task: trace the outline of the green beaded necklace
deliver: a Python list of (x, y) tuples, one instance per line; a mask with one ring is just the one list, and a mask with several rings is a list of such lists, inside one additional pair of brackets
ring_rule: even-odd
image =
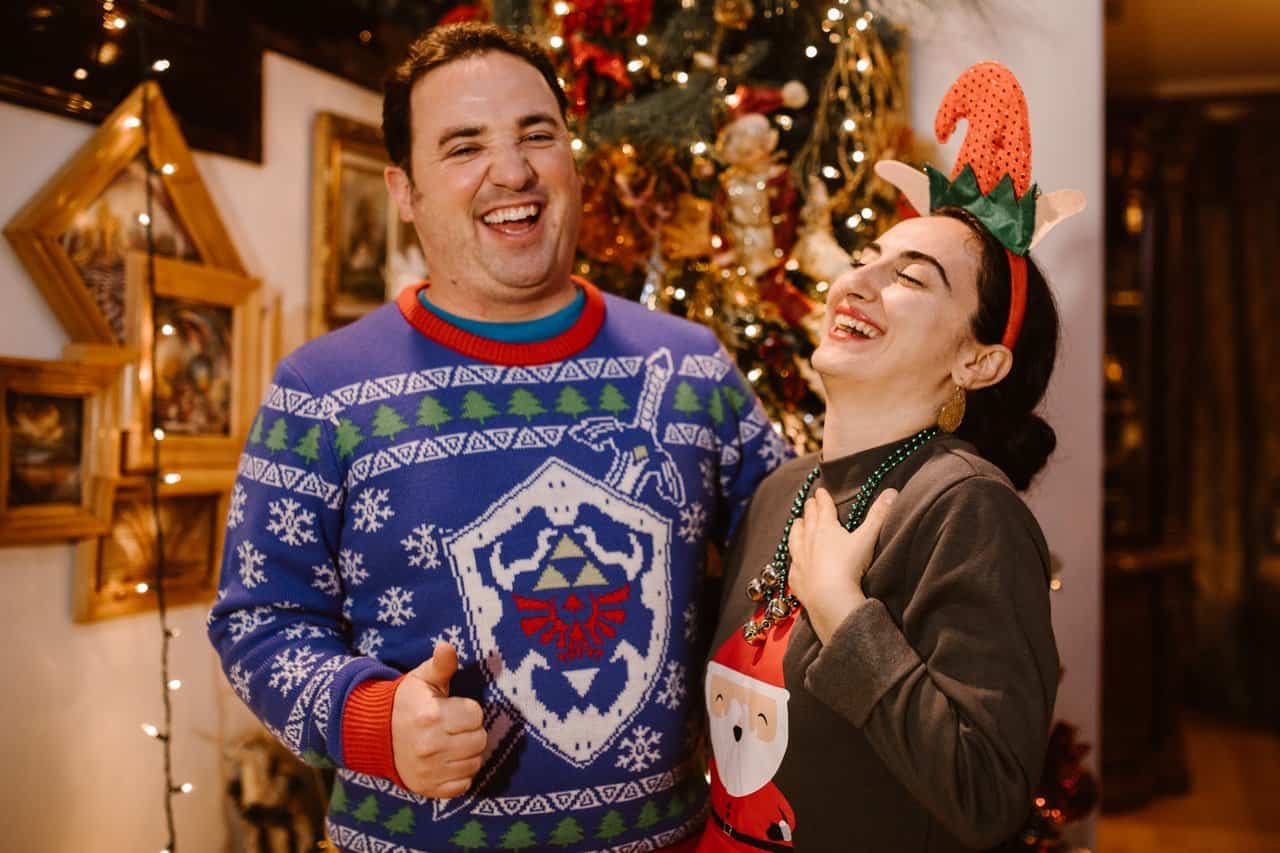
[[(764, 644), (769, 628), (794, 614), (802, 605), (788, 590), (788, 579), (791, 560), (788, 545), (790, 532), (796, 520), (801, 516), (812, 485), (820, 475), (820, 466), (815, 466), (806, 477), (794, 500), (778, 546), (771, 562), (764, 568), (759, 576), (749, 581), (745, 592), (751, 601), (763, 606), (763, 619), (750, 618), (743, 626), (743, 637), (750, 645)], [(850, 532), (856, 529), (864, 520), (880, 484), (888, 474), (938, 434), (940, 429), (931, 426), (920, 431), (900, 445), (870, 475), (859, 490), (850, 508), (844, 527)]]

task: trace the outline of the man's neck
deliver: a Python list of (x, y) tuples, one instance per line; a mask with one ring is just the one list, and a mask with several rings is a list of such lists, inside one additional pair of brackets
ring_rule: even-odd
[(553, 282), (532, 287), (507, 299), (496, 298), (451, 277), (431, 275), (429, 279), (431, 284), (423, 296), (433, 305), (451, 314), (471, 320), (508, 323), (534, 320), (554, 313), (570, 304), (575, 296), (575, 285), (568, 275)]

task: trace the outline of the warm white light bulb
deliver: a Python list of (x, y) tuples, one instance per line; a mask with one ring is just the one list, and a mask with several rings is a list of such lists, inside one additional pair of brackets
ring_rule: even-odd
[(157, 72), (163, 72), (168, 70), (171, 66), (170, 60), (161, 58), (152, 63), (152, 69)]
[(678, 84), (683, 85), (688, 82), (689, 76), (687, 72), (681, 71), (676, 73), (675, 79)]
[(558, 50), (562, 48), (564, 44), (563, 38), (558, 35), (550, 36), (549, 43), (552, 49)]
[(810, 45), (805, 48), (805, 53), (806, 57), (812, 59), (816, 57), (818, 53), (817, 46)]
[(149, 590), (149, 585), (145, 582), (140, 582), (135, 585), (135, 591), (139, 594), (146, 594)]
[(182, 475), (178, 473), (166, 473), (163, 479), (165, 484), (172, 485), (176, 484), (181, 481)]
[(166, 163), (162, 165), (160, 172), (167, 176), (173, 175), (176, 171), (176, 166), (172, 163)]
[(148, 737), (155, 738), (159, 736), (159, 729), (155, 725), (148, 723), (143, 723), (141, 727), (143, 731)]
[(153, 436), (155, 440), (160, 441), (164, 440), (165, 436), (165, 431), (161, 428), (156, 427), (153, 431)]
[(635, 39), (637, 44), (642, 47), (648, 45), (648, 40), (647, 35), (642, 33), (637, 35)]
[(179, 679), (173, 679), (168, 682), (167, 686), (169, 690), (174, 691), (179, 690), (182, 686), (182, 681)]
[(160, 331), (162, 335), (167, 336), (171, 336), (175, 334), (176, 330), (174, 326), (168, 323), (164, 323), (161, 327)]

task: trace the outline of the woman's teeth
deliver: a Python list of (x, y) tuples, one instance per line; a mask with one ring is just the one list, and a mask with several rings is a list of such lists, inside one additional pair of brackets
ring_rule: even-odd
[(870, 324), (853, 317), (846, 315), (840, 314), (835, 316), (835, 326), (844, 331), (862, 336), (869, 339), (877, 338), (882, 334), (879, 330)]

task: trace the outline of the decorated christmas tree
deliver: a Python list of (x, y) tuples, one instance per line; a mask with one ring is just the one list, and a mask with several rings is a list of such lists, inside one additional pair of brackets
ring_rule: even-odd
[[(822, 405), (818, 381), (809, 364), (824, 294), (854, 252), (894, 222), (899, 212), (894, 190), (875, 176), (871, 167), (880, 158), (914, 159), (906, 119), (901, 31), (879, 14), (885, 0), (747, 2), (743, 0), (495, 0), (446, 8), (444, 20), (487, 19), (522, 31), (547, 47), (570, 99), (570, 127), (583, 178), (583, 215), (576, 272), (608, 290), (712, 327), (787, 438), (798, 447), (814, 447), (820, 438)], [(577, 417), (587, 410), (561, 398), (555, 411)], [(599, 409), (612, 412), (618, 401), (601, 399)]]

